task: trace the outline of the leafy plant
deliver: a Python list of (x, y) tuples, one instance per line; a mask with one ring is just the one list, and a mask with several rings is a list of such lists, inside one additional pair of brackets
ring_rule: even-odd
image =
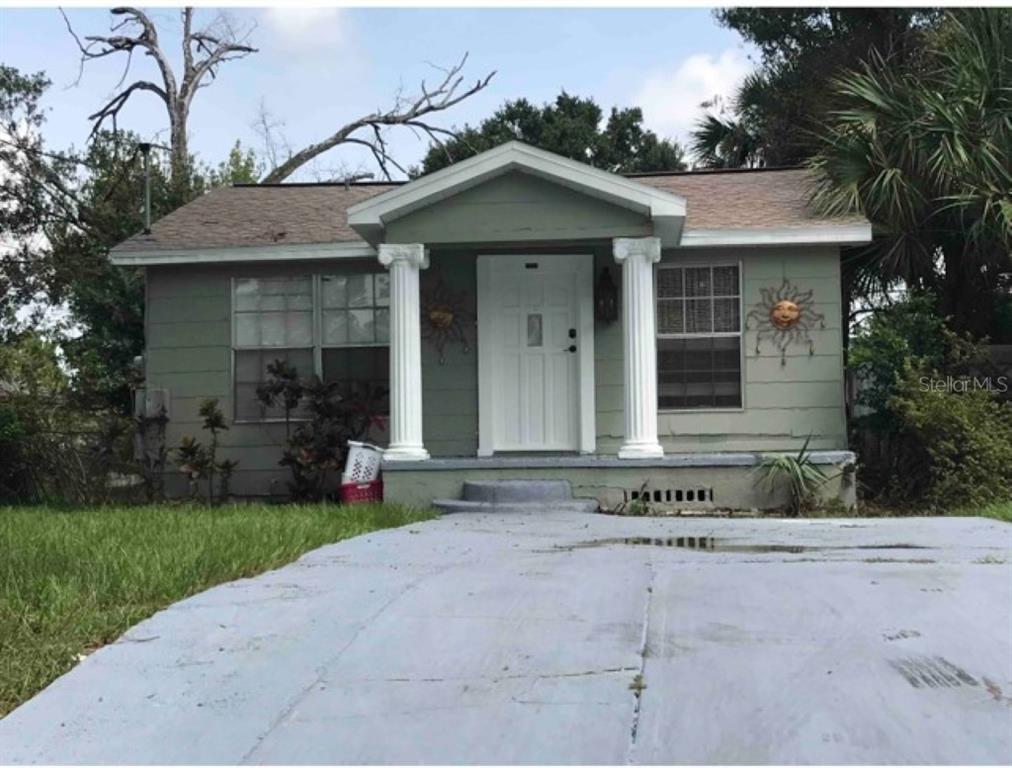
[[(199, 496), (199, 488), (201, 480), (207, 480), (207, 504), (212, 505), (228, 498), (230, 479), (239, 462), (232, 460), (218, 460), (219, 433), (228, 430), (227, 422), (215, 397), (202, 401), (198, 411), (203, 420), (201, 428), (210, 433), (210, 444), (205, 446), (191, 436), (182, 436), (179, 446), (175, 449), (176, 461), (182, 472), (187, 475), (191, 500), (196, 500)], [(217, 497), (215, 493), (215, 473), (218, 473), (219, 483)]]
[(983, 347), (968, 337), (959, 335), (949, 329), (946, 318), (939, 313), (936, 299), (931, 293), (925, 293), (912, 296), (873, 313), (867, 323), (853, 339), (848, 358), (849, 367), (858, 373), (861, 383), (857, 403), (868, 408), (871, 412), (861, 420), (874, 428), (893, 430), (897, 424), (890, 405), (909, 367), (926, 371), (934, 370), (954, 375), (966, 373), (971, 367), (983, 365), (987, 355)]
[(800, 450), (796, 455), (767, 455), (752, 472), (758, 476), (757, 481), (764, 492), (773, 495), (785, 488), (787, 495), (787, 508), (793, 515), (798, 515), (814, 506), (820, 489), (830, 479), (820, 467), (812, 461), (808, 446), (812, 437), (809, 436)]
[(200, 481), (207, 477), (209, 460), (207, 449), (193, 437), (184, 435), (175, 451), (177, 464), (179, 468), (187, 477), (190, 498), (195, 501), (199, 498), (200, 490)]
[(900, 427), (910, 438), (909, 442), (913, 455), (905, 473), (896, 480), (895, 496), (909, 499), (923, 499), (924, 503), (936, 509), (983, 505), (1012, 500), (1012, 403), (999, 401), (985, 390), (969, 390), (962, 392), (925, 386), (919, 371), (910, 370), (890, 404), (897, 416)]
[[(294, 500), (305, 501), (321, 500), (327, 495), (331, 474), (343, 466), (348, 440), (360, 440), (375, 426), (382, 426), (383, 422), (379, 412), (387, 396), (386, 388), (364, 385), (352, 388), (337, 382), (325, 382), (315, 375), (299, 380), (297, 370), (282, 360), (276, 360), (267, 367), (268, 378), (257, 387), (257, 396), (264, 407), (282, 406), (285, 411), (286, 435), (285, 446), (280, 464), (290, 470), (292, 477), (288, 489)], [(291, 429), (291, 414), (300, 407), (306, 418)]]
[(290, 437), (291, 415), (297, 409), (304, 394), (304, 388), (298, 377), (296, 368), (283, 359), (276, 359), (267, 365), (267, 379), (259, 383), (256, 388), (256, 397), (264, 409), (280, 406), (284, 412), (286, 438)]

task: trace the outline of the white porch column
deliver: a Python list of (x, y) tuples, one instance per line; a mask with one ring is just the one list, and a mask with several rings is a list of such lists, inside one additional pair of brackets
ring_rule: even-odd
[(419, 270), (428, 267), (428, 256), (423, 244), (379, 244), (379, 262), (390, 270), (390, 444), (383, 458), (388, 461), (429, 459), (429, 455), (423, 446), (422, 423), (421, 333), (420, 320)]
[(657, 436), (657, 411), (656, 348), (653, 265), (660, 260), (661, 250), (659, 237), (640, 238), (614, 238), (613, 243), (614, 258), (622, 267), (622, 308), (624, 363), (624, 408), (625, 438), (617, 456), (624, 459), (655, 458), (664, 455)]

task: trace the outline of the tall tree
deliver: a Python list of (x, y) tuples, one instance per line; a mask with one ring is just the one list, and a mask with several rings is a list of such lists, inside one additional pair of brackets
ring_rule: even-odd
[[(157, 27), (151, 17), (137, 7), (114, 7), (109, 12), (120, 20), (113, 25), (110, 35), (86, 35), (83, 40), (75, 33), (64, 13), (64, 19), (80, 50), (82, 71), (87, 62), (118, 54), (126, 54), (127, 63), (115, 93), (104, 105), (89, 117), (93, 124), (93, 136), (108, 124), (116, 131), (118, 115), (134, 94), (142, 92), (152, 93), (161, 100), (166, 110), (169, 126), (172, 178), (175, 185), (181, 188), (190, 182), (187, 175), (191, 167), (187, 131), (190, 112), (195, 94), (216, 78), (222, 64), (257, 52), (247, 42), (251, 30), (238, 31), (228, 16), (220, 13), (211, 24), (195, 31), (193, 24), (193, 8), (183, 8), (181, 52), (183, 66), (178, 76), (171, 62), (168, 49), (162, 46)], [(157, 65), (159, 82), (143, 79), (128, 81), (133, 54), (138, 51), (151, 57)]]
[(745, 80), (723, 114), (707, 114), (694, 131), (693, 149), (702, 164), (711, 167), (735, 167), (796, 165), (816, 152), (816, 129), (831, 105), (832, 93), (828, 83), (843, 69), (855, 66), (874, 51), (899, 67), (918, 52), (920, 32), (938, 20), (937, 11), (904, 8), (731, 8), (714, 12), (721, 24), (739, 32), (743, 38), (759, 48), (761, 59), (757, 72)]
[(612, 109), (606, 122), (601, 108), (591, 99), (572, 96), (564, 91), (552, 102), (538, 107), (523, 99), (508, 101), (477, 127), (467, 126), (457, 132), (457, 137), (431, 145), (418, 172), (429, 173), (511, 140), (516, 140), (614, 172), (632, 172), (682, 170), (685, 166), (681, 147), (676, 142), (661, 138), (644, 128), (642, 110), (638, 108)]
[(873, 223), (877, 237), (858, 262), (858, 281), (883, 289), (901, 282), (911, 291), (937, 293), (942, 313), (951, 316), (956, 330), (982, 335), (993, 332), (996, 305), (1007, 303), (1012, 279), (1012, 52), (1012, 15), (997, 8), (953, 11), (927, 37), (923, 58), (914, 66), (899, 67), (877, 53), (857, 69), (840, 76), (834, 89), (839, 102), (822, 134), (819, 153), (810, 161), (820, 181), (813, 201), (829, 214), (859, 212)]

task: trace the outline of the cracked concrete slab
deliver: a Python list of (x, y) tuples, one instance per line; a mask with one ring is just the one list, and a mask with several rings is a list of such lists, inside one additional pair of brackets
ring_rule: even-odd
[[(0, 722), (0, 763), (458, 763), (924, 763), (1012, 764), (1012, 525), (977, 519), (827, 520), (637, 519), (548, 511), (539, 515), (461, 515), (364, 536), (314, 551), (283, 569), (209, 590), (169, 607), (94, 654)], [(622, 543), (673, 537), (711, 537), (712, 550)], [(772, 544), (771, 551), (749, 551), (749, 544)]]

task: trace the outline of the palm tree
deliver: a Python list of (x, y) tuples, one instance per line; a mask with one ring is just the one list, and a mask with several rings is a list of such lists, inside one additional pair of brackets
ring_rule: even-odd
[[(771, 80), (760, 72), (754, 72), (747, 76), (738, 89), (728, 110), (719, 109), (720, 101), (716, 99), (708, 105), (718, 108), (718, 114), (708, 113), (698, 121), (692, 133), (691, 149), (702, 166), (710, 168), (743, 168), (760, 167), (764, 165), (763, 117), (766, 113), (764, 108), (771, 94)], [(726, 116), (728, 111), (735, 117)]]
[(876, 240), (862, 256), (858, 279), (887, 288), (901, 282), (910, 289), (937, 292), (944, 313), (952, 316), (956, 328), (982, 335), (990, 331), (993, 307), (1012, 268), (1012, 14), (999, 8), (950, 11), (940, 26), (929, 34), (923, 56), (903, 67), (874, 53), (858, 70), (845, 73), (834, 82), (840, 106), (830, 113), (821, 135), (822, 148), (810, 162), (817, 180), (812, 202), (826, 214), (862, 214), (873, 223)]

